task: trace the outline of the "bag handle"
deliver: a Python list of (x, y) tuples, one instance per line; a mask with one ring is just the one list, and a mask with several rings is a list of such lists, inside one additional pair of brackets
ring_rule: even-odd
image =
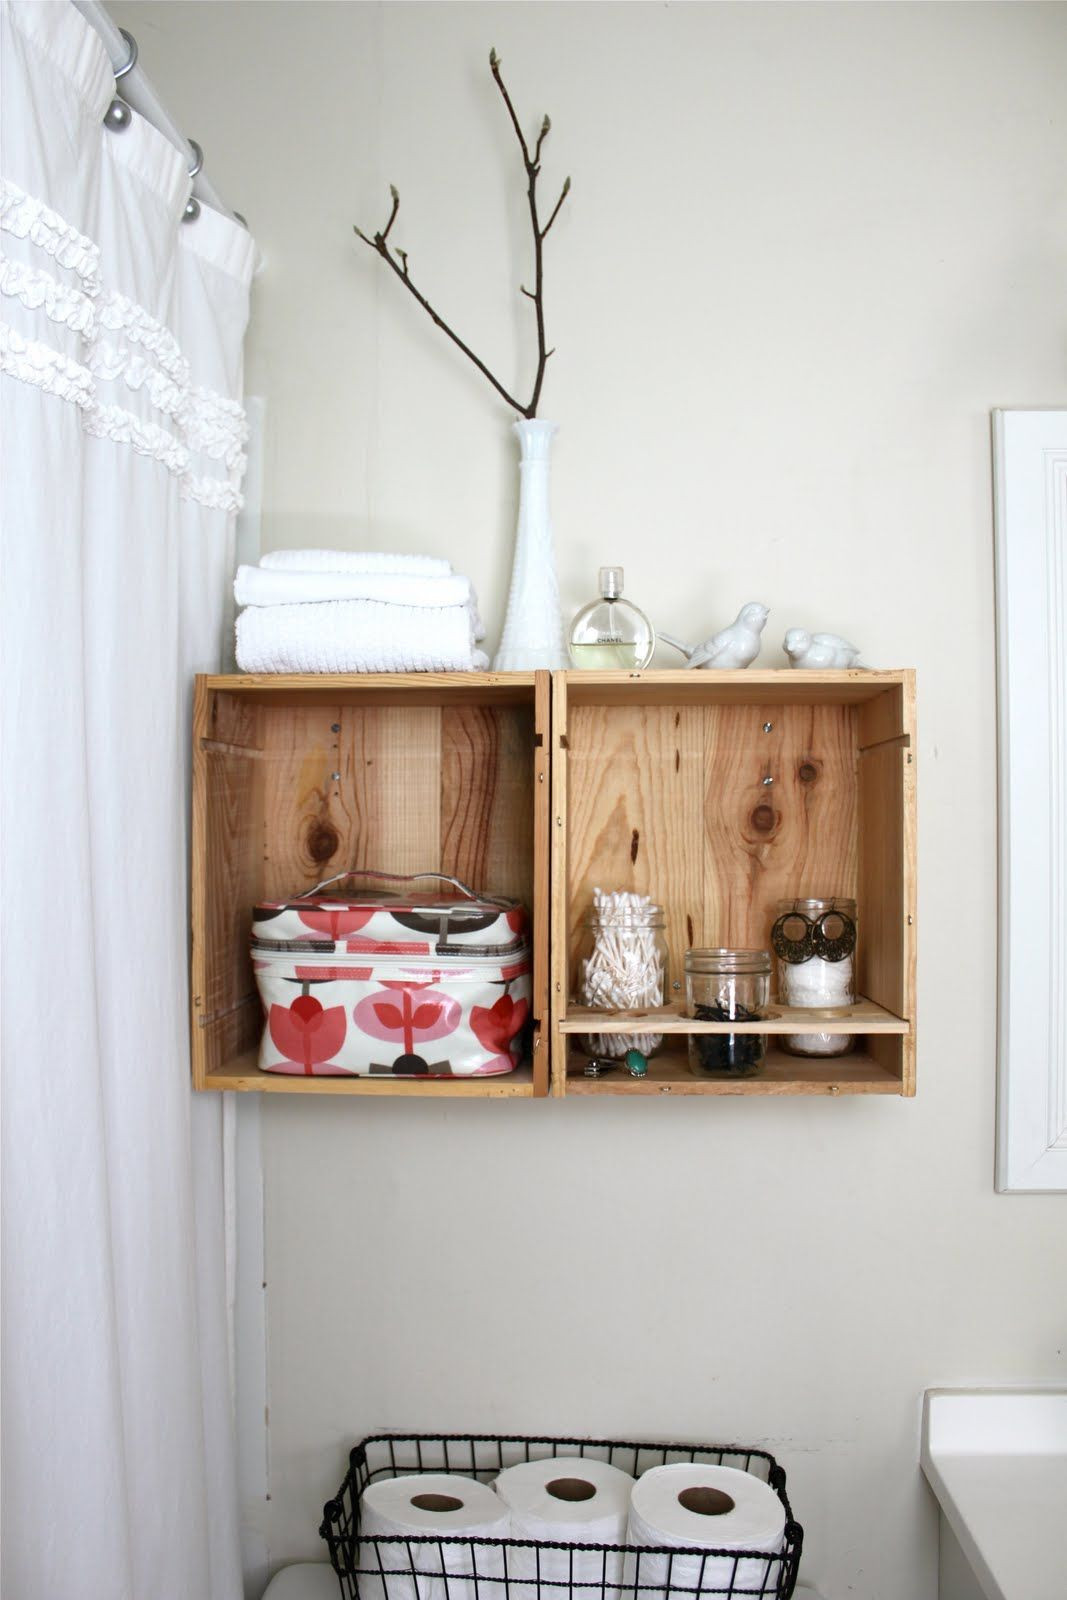
[(325, 880), (294, 898), (298, 900), (309, 897), (331, 885), (353, 877), (369, 877), (401, 882), (411, 882), (425, 878), (433, 878), (450, 884), (472, 900), (477, 900), (507, 908), (515, 903), (505, 897), (478, 895), (459, 879), (440, 872), (430, 872), (410, 874), (391, 873), (372, 869), (349, 869)]

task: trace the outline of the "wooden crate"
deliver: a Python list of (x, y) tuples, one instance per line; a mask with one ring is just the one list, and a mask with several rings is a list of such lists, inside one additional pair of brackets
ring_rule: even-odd
[[(548, 1087), (548, 826), (550, 677), (534, 673), (370, 676), (201, 676), (195, 691), (192, 887), (192, 1069), (196, 1088), (305, 1093), (514, 1097), (546, 1094)], [(263, 1019), (249, 956), (250, 915), (255, 901), (297, 895), (332, 875), (353, 867), (405, 872), (442, 870), (476, 889), (518, 897), (532, 911), (534, 1044), (531, 1063), (512, 1073), (484, 1078), (437, 1080), (285, 1076), (259, 1071), (256, 1058)]]
[[(915, 1084), (914, 987), (914, 680), (911, 672), (745, 672), (559, 673), (554, 678), (552, 769), (552, 1078), (557, 1094), (914, 1094)], [(812, 1060), (769, 1048), (765, 1071), (752, 1080), (699, 1080), (687, 1070), (685, 1034), (736, 1031), (738, 1025), (688, 1022), (681, 1014), (684, 951), (693, 946), (768, 948), (777, 901), (801, 895), (856, 898), (859, 918), (858, 1003), (849, 1020), (819, 1021), (818, 1031), (854, 1034), (855, 1048), (844, 1056)], [(642, 1019), (596, 1013), (595, 1032), (659, 1031), (669, 1036), (642, 1080), (620, 1069), (601, 1079), (585, 1079), (576, 1035), (590, 1029), (590, 1014), (571, 1003), (577, 948), (594, 886), (647, 893), (665, 908), (676, 1004)], [(745, 1030), (773, 1035), (814, 1030), (807, 1015), (776, 1006), (776, 1017)]]

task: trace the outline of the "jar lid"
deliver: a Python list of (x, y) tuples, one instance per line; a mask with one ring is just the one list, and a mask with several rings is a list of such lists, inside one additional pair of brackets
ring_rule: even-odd
[(728, 948), (692, 948), (685, 953), (685, 970), (692, 973), (761, 975), (771, 973), (771, 954), (768, 950)]
[(779, 916), (794, 910), (811, 918), (835, 909), (855, 922), (856, 918), (856, 900), (839, 897), (820, 897), (802, 898), (780, 899), (776, 905)]
[(629, 908), (622, 910), (614, 910), (607, 908), (589, 910), (584, 917), (584, 926), (592, 928), (633, 928), (662, 927), (665, 921), (663, 907), (656, 905), (649, 905), (642, 908)]

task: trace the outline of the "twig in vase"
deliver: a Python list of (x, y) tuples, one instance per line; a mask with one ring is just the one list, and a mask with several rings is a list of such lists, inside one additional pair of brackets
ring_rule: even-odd
[(538, 206), (537, 184), (541, 171), (541, 150), (552, 126), (549, 117), (545, 115), (532, 151), (524, 134), (500, 71), (500, 60), (493, 48), (489, 58), (491, 72), (503, 99), (520, 145), (527, 181), (527, 194), (534, 245), (534, 290), (520, 286), (520, 292), (534, 302), (538, 357), (532, 393), (526, 404), (515, 398), (470, 347), (444, 320), (412, 280), (408, 253), (389, 243), (389, 236), (397, 217), (400, 201), (396, 186), (390, 186), (392, 206), (385, 228), (370, 236), (354, 225), (355, 234), (382, 258), (438, 327), (456, 344), (510, 406), (527, 419), (536, 417), (548, 359), (555, 352), (547, 347), (545, 334), (543, 248), (544, 242), (570, 190), (571, 178), (567, 177), (551, 214), (542, 227)]

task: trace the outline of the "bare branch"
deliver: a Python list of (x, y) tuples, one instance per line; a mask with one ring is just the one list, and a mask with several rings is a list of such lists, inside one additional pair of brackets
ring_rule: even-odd
[(522, 151), (524, 163), (529, 173), (532, 164), (529, 149), (511, 100), (500, 73), (500, 59), (493, 48), (490, 54), (490, 64), (492, 73), (506, 106)]
[(547, 361), (554, 352), (546, 349), (544, 311), (543, 242), (569, 192), (571, 181), (568, 177), (547, 223), (542, 229), (539, 221), (536, 186), (540, 170), (540, 153), (551, 128), (550, 116), (544, 115), (532, 155), (500, 71), (500, 58), (492, 48), (489, 58), (491, 72), (503, 100), (520, 146), (527, 179), (527, 195), (534, 246), (534, 290), (520, 284), (520, 294), (534, 302), (537, 340), (537, 364), (533, 390), (528, 404), (523, 405), (509, 392), (471, 348), (450, 327), (415, 285), (411, 275), (408, 253), (398, 247), (390, 247), (388, 240), (399, 210), (399, 194), (394, 184), (390, 186), (392, 207), (384, 229), (370, 237), (354, 225), (355, 234), (382, 258), (431, 319), (480, 371), (511, 408), (529, 419), (536, 416)]
[(400, 202), (398, 191), (395, 185), (390, 185), (390, 191), (393, 203), (390, 215), (386, 226), (381, 236), (383, 242), (387, 239), (397, 216)]
[[(406, 251), (390, 249), (386, 235), (392, 223), (392, 216), (386, 229), (370, 239), (357, 227), (353, 231), (382, 258), (435, 323), (465, 354), (511, 407), (521, 414), (529, 416), (534, 414), (505, 389), (485, 364), (463, 340), (457, 335), (415, 286), (409, 271)], [(396, 201), (394, 190), (394, 217)]]
[(551, 214), (540, 235), (542, 241), (546, 236), (570, 191), (571, 181), (569, 175), (564, 183), (560, 196)]

